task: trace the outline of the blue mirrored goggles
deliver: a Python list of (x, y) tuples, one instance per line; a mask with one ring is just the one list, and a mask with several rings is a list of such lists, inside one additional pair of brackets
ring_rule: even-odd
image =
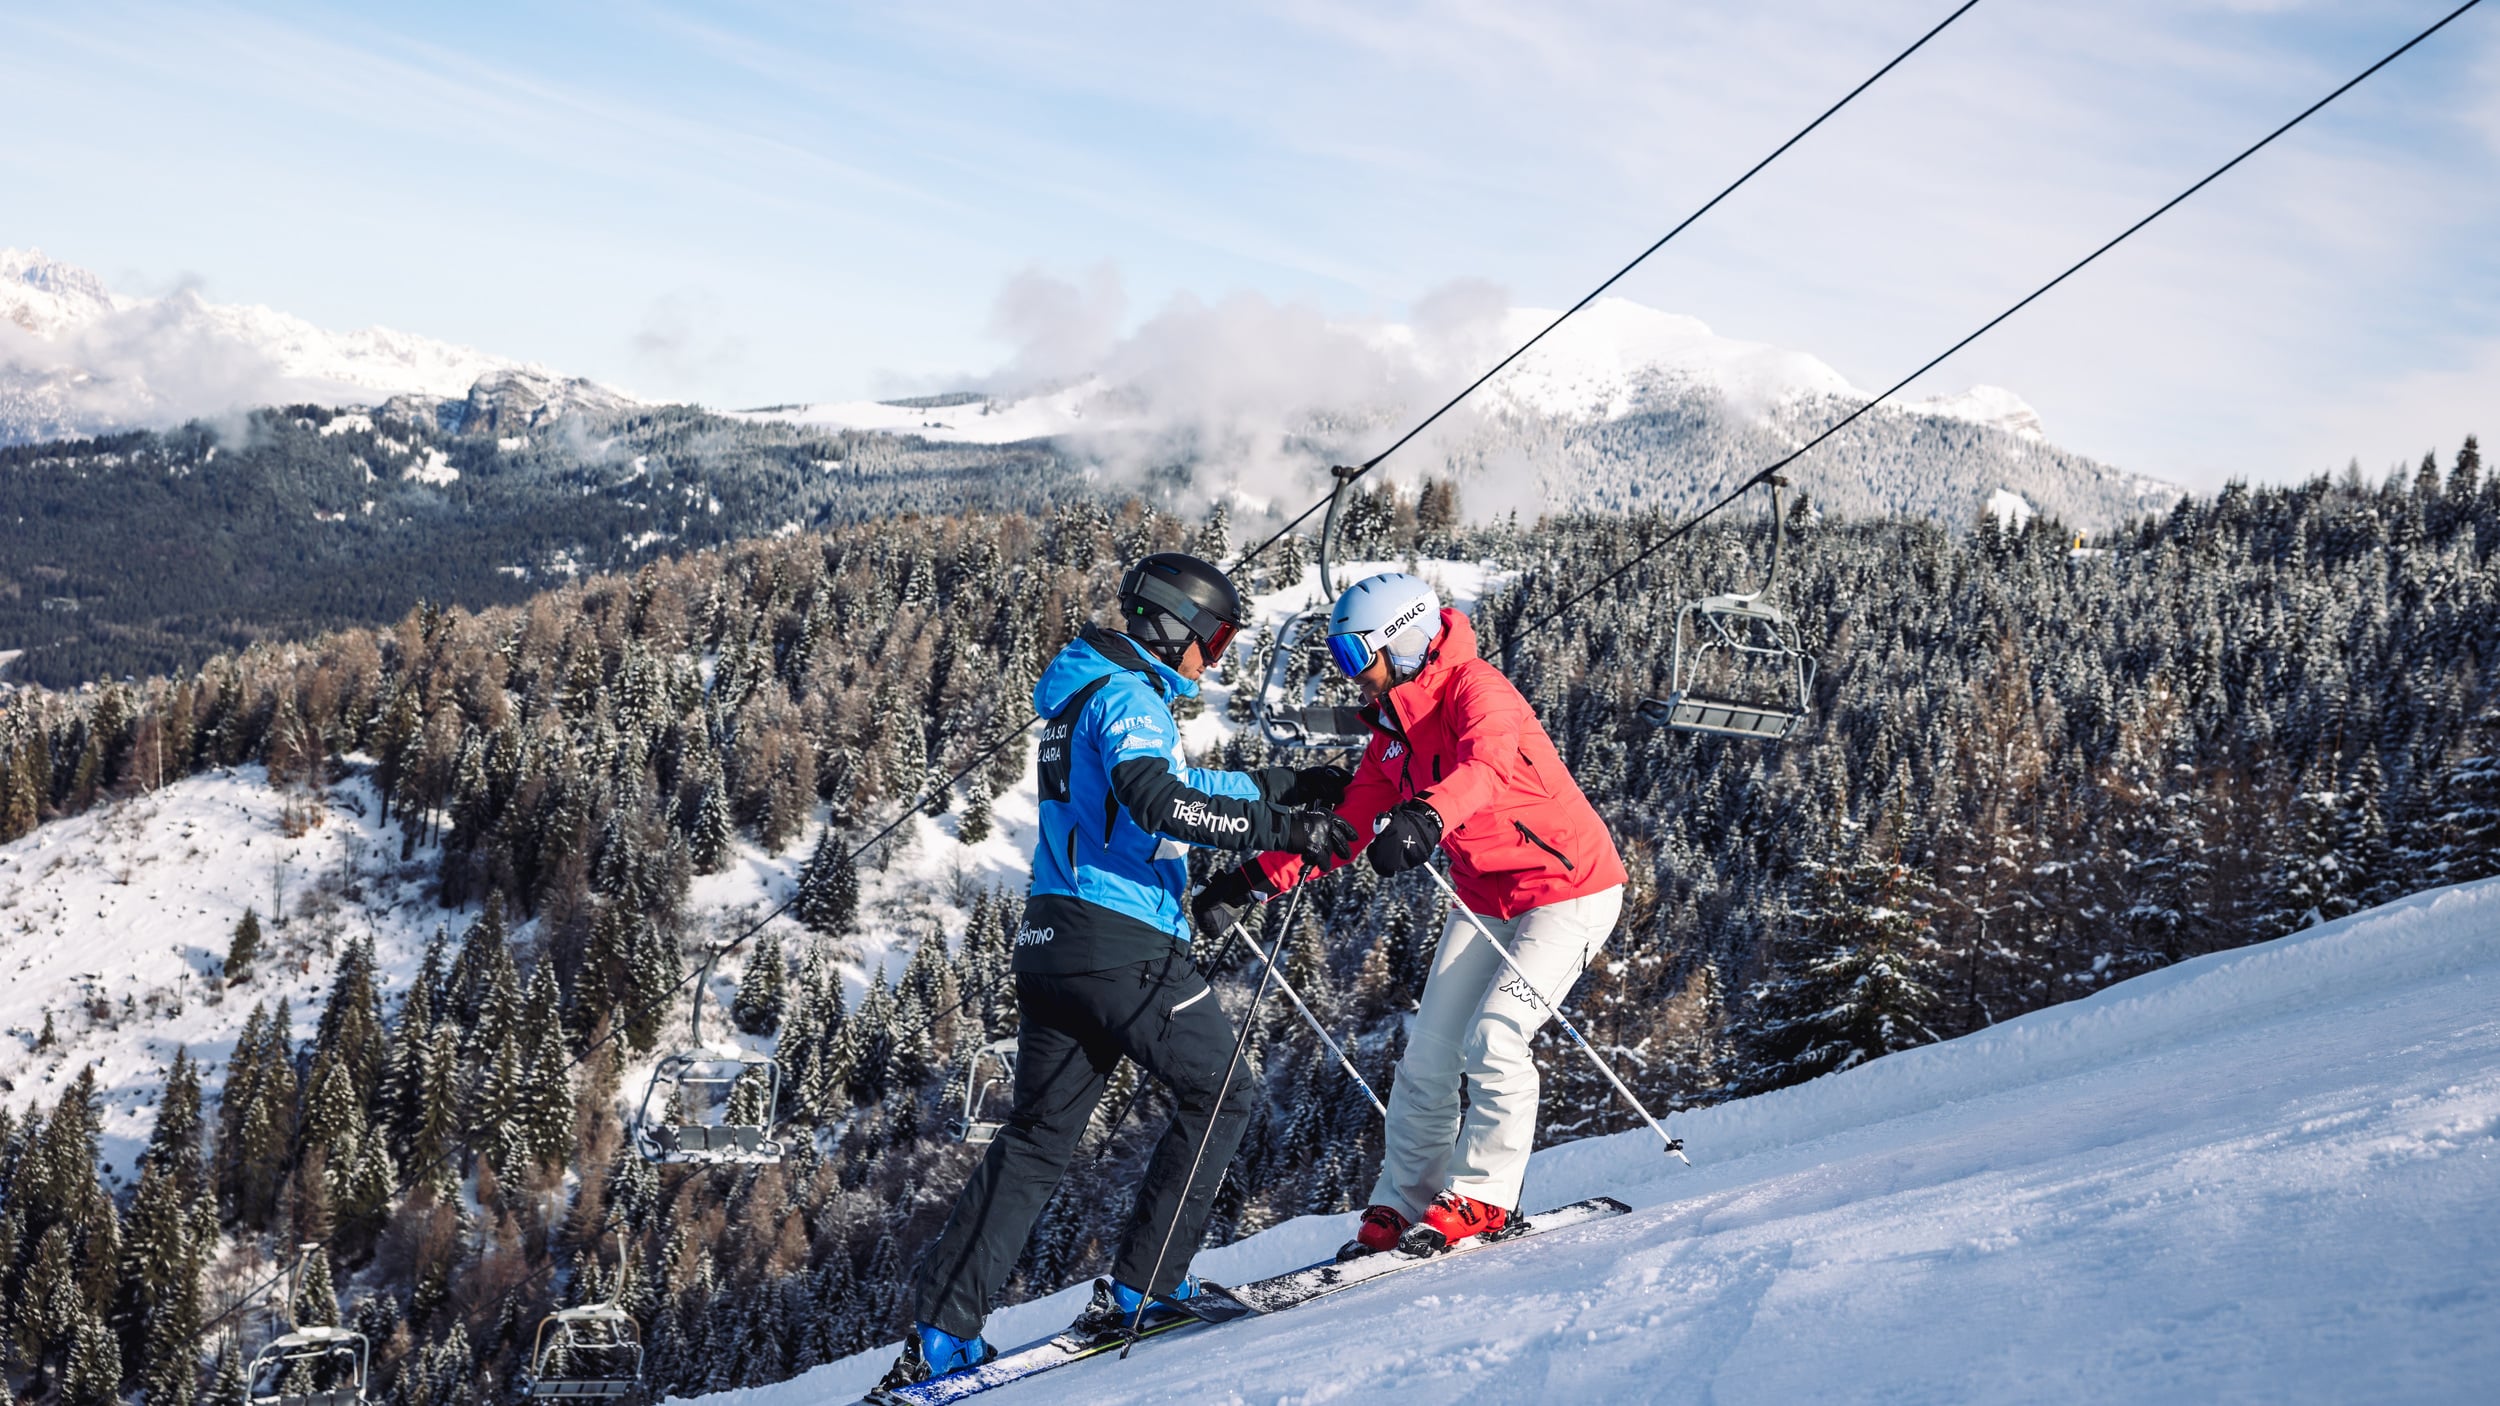
[(1372, 661), (1375, 652), (1366, 635), (1356, 633), (1328, 635), (1327, 644), (1332, 658), (1343, 674), (1349, 677), (1357, 675)]

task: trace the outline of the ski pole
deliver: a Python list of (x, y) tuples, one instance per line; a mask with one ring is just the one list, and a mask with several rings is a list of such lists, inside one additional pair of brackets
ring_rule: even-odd
[(1277, 983), (1318, 1037), (1385, 1120), (1387, 1115), (1384, 1104), (1346, 1054), (1282, 974), (1279, 960), (1260, 948), (1256, 940), (1248, 936), (1246, 928), (1236, 928), (1241, 932), (1244, 943), (1275, 975)]
[(1544, 1007), (1629, 1105), (1661, 1139), (1667, 1152), (1690, 1165), (1679, 1138), (1671, 1137), (1658, 1120), (1651, 1115), (1603, 1057), (1598, 1054), (1558, 1005), (1541, 994), (1507, 946), (1494, 936), (1488, 926), (1461, 901), (1453, 886), (1438, 868), (1428, 862), (1422, 865), (1458, 911), (1496, 951), (1536, 1001)]
[[(1144, 1314), (1153, 1297), (1152, 1283), (1157, 1279), (1194, 1189), (1194, 1184), (1205, 1150), (1220, 1117), (1222, 1106), (1256, 1021), (1256, 1012), (1277, 972), (1276, 963), (1264, 962), (1262, 978), (1241, 1021), (1236, 1041), (1209, 1111), (1208, 1120), (1195, 1149), (1169, 1224), (1146, 1284), (1140, 1287), (1140, 1299), (1121, 1352), (1121, 1361), (1126, 1358), (1141, 1334)], [(1286, 923), (1289, 927), (1303, 892), (1298, 885), (1287, 909)]]

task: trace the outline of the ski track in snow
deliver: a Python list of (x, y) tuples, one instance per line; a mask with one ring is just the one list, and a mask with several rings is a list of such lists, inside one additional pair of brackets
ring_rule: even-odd
[[(2259, 946), (2199, 958), (1957, 1040), (1674, 1120), (1697, 1165), (1673, 1164), (1644, 1129), (1546, 1149), (1534, 1158), (1526, 1200), (1541, 1207), (1604, 1191), (1633, 1203), (1632, 1216), (1398, 1275), (1297, 1311), (1141, 1344), (1129, 1362), (1090, 1360), (996, 1394), (997, 1402), (1610, 1402), (2299, 1401), (2449, 1402), (2491, 1399), (2500, 1358), (2500, 879), (2425, 894)], [(1318, 1258), (1352, 1231), (1352, 1217), (1301, 1218), (1197, 1259), (1218, 1280), (1258, 1277)], [(810, 1406), (854, 1400), (892, 1359), (889, 1347), (775, 1386), (703, 1397), (710, 1406)], [(993, 1316), (993, 1338), (1018, 1343), (1066, 1322), (1083, 1298), (1079, 1287)]]

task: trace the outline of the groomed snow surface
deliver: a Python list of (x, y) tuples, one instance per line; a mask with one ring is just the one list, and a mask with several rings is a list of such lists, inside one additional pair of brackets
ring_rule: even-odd
[[(1675, 1120), (1697, 1165), (1673, 1164), (1644, 1130), (1542, 1151), (1527, 1182), (1532, 1207), (1607, 1191), (1636, 1207), (1630, 1217), (1416, 1269), (1297, 1311), (1141, 1344), (1129, 1361), (1091, 1360), (997, 1393), (998, 1402), (1760, 1402), (2462, 1402), (2500, 1399), (2500, 879), (2427, 893), (2274, 942), (2194, 960), (1960, 1039)], [(1260, 1276), (1320, 1257), (1351, 1231), (1351, 1217), (1311, 1217), (1199, 1256), (1197, 1269), (1220, 1280)], [(705, 1397), (710, 1406), (821, 1406), (856, 1399), (892, 1358), (886, 1348), (772, 1387)], [(1065, 1323), (1083, 1288), (995, 1315), (992, 1336), (1012, 1344)]]

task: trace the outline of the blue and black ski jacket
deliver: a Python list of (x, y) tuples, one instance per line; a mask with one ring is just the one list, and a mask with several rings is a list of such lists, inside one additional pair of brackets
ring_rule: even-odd
[(1012, 965), (1018, 972), (1065, 973), (1095, 971), (1161, 957), (1190, 942), (1185, 847), (1194, 845), (1252, 854), (1285, 846), (1289, 810), (1268, 800), (1291, 775), (1187, 768), (1168, 699), (1196, 695), (1197, 685), (1117, 634), (1093, 626), (1047, 664), (1034, 690), (1033, 707), (1048, 720), (1040, 748), (1040, 834), (1033, 860), (1033, 881)]

